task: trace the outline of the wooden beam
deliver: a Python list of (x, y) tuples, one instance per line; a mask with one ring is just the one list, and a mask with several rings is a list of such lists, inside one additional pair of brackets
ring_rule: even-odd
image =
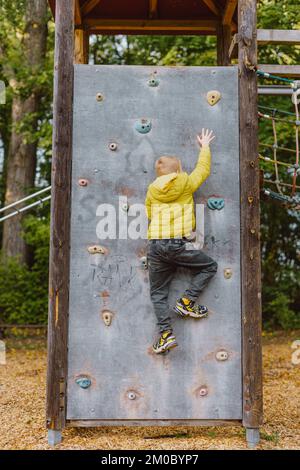
[(150, 19), (157, 18), (158, 14), (158, 9), (157, 11), (158, 5), (158, 0), (149, 0), (149, 17)]
[(74, 70), (73, 64), (75, 3), (71, 1), (56, 1), (56, 17), (55, 37), (53, 127), (52, 186), (50, 239), (49, 282), (48, 352), (47, 393), (47, 427), (53, 431), (59, 431), (65, 426), (66, 412), (67, 351), (69, 300), (70, 226), (72, 141), (73, 101), (73, 92)]
[(266, 64), (260, 64), (259, 66), (258, 64), (258, 69), (268, 73), (280, 76), (290, 77), (293, 78), (299, 78), (300, 80), (300, 65), (286, 65)]
[(218, 18), (221, 14), (219, 7), (214, 0), (202, 0), (202, 4), (203, 3), (211, 10), (209, 11), (213, 12)]
[(230, 60), (229, 51), (231, 40), (231, 26), (229, 25), (222, 25), (220, 22), (217, 33), (217, 65), (221, 66), (225, 66), (230, 65)]
[(205, 4), (214, 14), (215, 15), (219, 17), (221, 13), (220, 14), (220, 10), (218, 6), (214, 0), (202, 0), (202, 3), (206, 3)]
[(223, 15), (222, 21), (223, 25), (230, 25), (232, 21), (232, 19), (238, 3), (238, 0), (227, 0), (225, 8)]
[(89, 55), (89, 34), (85, 31), (81, 29), (77, 29), (76, 31), (75, 29), (75, 38), (74, 59), (74, 63), (79, 64), (86, 64), (88, 63)]
[(240, 167), (241, 209), (241, 265), (242, 307), (242, 354), (243, 376), (243, 424), (246, 428), (257, 429), (262, 422), (262, 357), (261, 334), (261, 282), (260, 239), (260, 179), (258, 154), (257, 85), (256, 69), (257, 65), (256, 14), (256, 0), (239, 0), (238, 4), (239, 46), (239, 98), (240, 120)]
[(75, 0), (75, 25), (81, 25), (82, 23), (82, 18), (80, 6), (80, 2), (79, 0)]
[(84, 16), (88, 14), (99, 4), (101, 0), (87, 0), (83, 5), (81, 9), (82, 15)]
[(97, 30), (106, 31), (122, 30), (131, 31), (141, 30), (148, 31), (166, 31), (164, 30), (173, 31), (189, 31), (193, 32), (206, 31), (216, 31), (218, 24), (218, 22), (214, 20), (150, 20), (108, 19), (84, 19), (84, 28), (88, 30), (97, 31)]
[(257, 29), (257, 37), (258, 43), (262, 45), (267, 44), (277, 44), (296, 45), (300, 45), (300, 30), (277, 30)]

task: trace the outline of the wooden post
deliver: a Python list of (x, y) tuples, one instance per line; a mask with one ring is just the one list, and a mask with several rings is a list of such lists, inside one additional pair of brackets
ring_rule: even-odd
[(231, 59), (230, 61), (229, 50), (231, 42), (231, 26), (229, 25), (224, 25), (220, 23), (220, 24), (217, 29), (217, 65), (221, 66), (225, 66), (230, 65)]
[(61, 430), (65, 425), (66, 403), (67, 355), (68, 318), (69, 300), (69, 263), (70, 229), (71, 178), (72, 142), (73, 93), (74, 9), (74, 0), (56, 2), (55, 53), (54, 86), (53, 146), (52, 169), (51, 235), (50, 244), (49, 310), (48, 335), (48, 365), (47, 388), (47, 426), (51, 435), (51, 440), (56, 441), (54, 433)]
[(75, 32), (75, 38), (74, 59), (74, 63), (79, 64), (87, 64), (89, 60), (89, 36), (87, 32), (82, 29), (76, 29)]
[[(256, 430), (262, 422), (262, 379), (261, 334), (261, 276), (260, 253), (260, 199), (259, 182), (260, 178), (258, 152), (257, 86), (256, 68), (257, 62), (256, 0), (239, 0), (238, 7), (239, 41), (239, 71), (240, 77), (239, 86), (240, 124), (240, 174), (241, 196), (241, 246), (242, 296), (243, 378), (243, 425), (250, 430)], [(252, 431), (248, 435), (253, 435)]]

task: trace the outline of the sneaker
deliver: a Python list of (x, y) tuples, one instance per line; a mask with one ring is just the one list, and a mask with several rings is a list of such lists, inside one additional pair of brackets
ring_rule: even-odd
[(208, 309), (206, 306), (194, 304), (196, 303), (184, 297), (182, 298), (177, 300), (176, 304), (174, 308), (175, 312), (176, 312), (183, 317), (187, 317), (189, 316), (195, 318), (204, 318), (208, 316)]
[(164, 331), (161, 335), (159, 339), (156, 343), (154, 343), (152, 347), (154, 352), (157, 354), (163, 353), (177, 346), (177, 344), (175, 336), (172, 332), (168, 330), (169, 331)]

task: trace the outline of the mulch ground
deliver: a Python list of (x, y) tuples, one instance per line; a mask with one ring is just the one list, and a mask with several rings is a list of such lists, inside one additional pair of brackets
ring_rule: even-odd
[[(7, 365), (0, 365), (0, 416), (1, 422), (0, 449), (49, 449), (45, 427), (45, 390), (46, 352), (44, 339), (7, 339)], [(264, 369), (264, 423), (261, 429), (261, 441), (258, 449), (300, 449), (300, 364), (292, 364), (292, 346), (293, 340), (300, 339), (300, 331), (288, 335), (280, 332), (272, 335), (265, 334), (263, 341)], [(151, 427), (132, 428), (128, 427), (81, 428), (65, 429), (63, 443), (56, 449), (158, 449), (184, 450), (215, 449), (246, 449), (245, 435), (242, 427), (203, 427)]]

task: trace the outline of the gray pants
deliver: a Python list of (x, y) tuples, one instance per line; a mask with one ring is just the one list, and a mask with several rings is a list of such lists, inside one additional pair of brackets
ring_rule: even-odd
[(181, 239), (163, 239), (161, 240), (149, 240), (149, 244), (147, 256), (148, 262), (150, 285), (150, 294), (157, 320), (157, 324), (160, 332), (167, 330), (172, 330), (170, 314), (168, 302), (169, 286), (177, 267), (185, 267), (190, 269), (193, 275), (191, 284), (187, 290), (181, 296), (186, 297), (195, 302), (204, 288), (217, 271), (217, 263), (201, 250), (187, 250), (185, 241)]

